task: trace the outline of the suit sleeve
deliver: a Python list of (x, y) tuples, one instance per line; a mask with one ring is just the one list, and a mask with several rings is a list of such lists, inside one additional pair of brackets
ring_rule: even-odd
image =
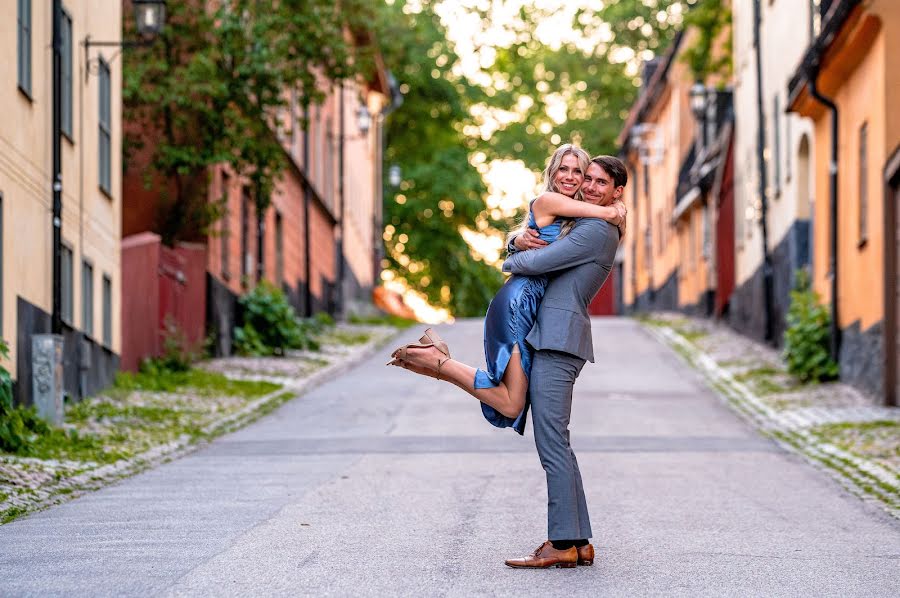
[(520, 251), (518, 249), (514, 243), (516, 239), (519, 236), (515, 236), (517, 237), (514, 237), (508, 242), (507, 247), (507, 251), (510, 256)]
[(604, 221), (586, 218), (578, 221), (568, 235), (543, 248), (517, 252), (506, 259), (502, 266), (503, 271), (515, 274), (532, 275), (543, 274), (565, 269), (596, 261), (607, 239), (617, 229)]

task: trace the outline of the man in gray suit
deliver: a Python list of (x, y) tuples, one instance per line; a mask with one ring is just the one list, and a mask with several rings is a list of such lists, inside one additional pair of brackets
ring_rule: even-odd
[[(535, 349), (529, 387), (536, 448), (547, 477), (548, 493), (548, 540), (530, 556), (505, 561), (508, 566), (523, 568), (569, 567), (593, 564), (594, 548), (589, 542), (592, 532), (578, 464), (569, 442), (569, 425), (574, 383), (586, 361), (593, 361), (591, 327), (587, 307), (606, 279), (611, 269), (624, 224), (617, 228), (606, 221), (585, 218), (578, 220), (568, 235), (543, 248), (544, 243), (525, 233), (514, 240), (517, 249), (533, 249), (513, 253), (503, 264), (503, 271), (526, 275), (550, 274), (552, 278), (541, 303), (535, 324), (525, 340)], [(627, 179), (627, 172), (621, 161), (611, 156), (598, 156), (592, 160), (581, 189), (586, 201), (606, 206), (621, 198)]]

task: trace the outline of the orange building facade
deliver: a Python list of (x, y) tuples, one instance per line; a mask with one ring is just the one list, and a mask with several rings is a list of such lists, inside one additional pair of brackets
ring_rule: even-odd
[(900, 116), (895, 105), (900, 93), (900, 77), (895, 62), (900, 53), (900, 4), (890, 0), (834, 1), (823, 18), (821, 32), (810, 46), (790, 85), (790, 110), (811, 118), (815, 124), (814, 172), (815, 186), (812, 286), (835, 315), (837, 335), (835, 343), (842, 378), (879, 396), (888, 404), (897, 404), (898, 310), (897, 239), (897, 189), (900, 164)]

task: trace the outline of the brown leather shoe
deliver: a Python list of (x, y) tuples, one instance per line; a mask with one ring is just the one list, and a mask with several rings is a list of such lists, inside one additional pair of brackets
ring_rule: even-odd
[(575, 567), (578, 559), (578, 552), (576, 548), (572, 547), (566, 550), (558, 550), (553, 547), (551, 541), (545, 541), (532, 555), (521, 558), (505, 560), (505, 565), (515, 568), (547, 568), (555, 566), (561, 568), (571, 568)]
[(590, 544), (588, 544), (577, 548), (577, 564), (581, 566), (592, 566), (594, 559), (594, 547)]

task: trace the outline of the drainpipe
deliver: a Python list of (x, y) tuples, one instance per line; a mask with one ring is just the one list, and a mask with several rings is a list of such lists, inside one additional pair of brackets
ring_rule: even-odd
[(839, 115), (837, 106), (831, 99), (821, 94), (817, 87), (818, 66), (807, 73), (809, 84), (810, 94), (818, 101), (829, 109), (831, 113), (831, 129), (829, 175), (830, 247), (829, 266), (831, 274), (831, 312), (830, 335), (830, 348), (831, 358), (838, 363), (841, 340), (841, 333), (838, 323), (838, 270), (837, 247), (838, 189), (838, 133)]
[(336, 310), (338, 314), (343, 314), (345, 309), (344, 302), (344, 278), (345, 274), (344, 245), (345, 221), (344, 217), (345, 199), (345, 95), (343, 80), (338, 84), (339, 96), (339, 154), (338, 158), (339, 168), (338, 192), (339, 196), (338, 219), (340, 230), (340, 236), (337, 243), (337, 279), (336, 284), (337, 300)]
[(308, 107), (304, 109), (304, 114), (306, 118), (306, 125), (303, 132), (303, 153), (304, 175), (303, 200), (304, 244), (304, 264), (305, 280), (304, 317), (312, 317), (311, 268), (310, 245), (310, 230), (309, 207), (310, 203), (309, 162), (309, 145), (310, 141), (309, 134), (309, 110)]
[(52, 166), (53, 172), (52, 195), (53, 199), (52, 210), (53, 249), (52, 280), (52, 333), (57, 335), (62, 334), (61, 305), (61, 261), (62, 189), (61, 138), (62, 93), (61, 58), (61, 26), (60, 17), (62, 9), (61, 0), (53, 0), (52, 5), (52, 151)]
[(767, 168), (764, 154), (765, 142), (765, 120), (762, 87), (762, 60), (760, 34), (761, 12), (760, 0), (754, 0), (754, 39), (756, 66), (758, 134), (757, 141), (757, 157), (759, 165), (759, 191), (761, 203), (761, 219), (760, 224), (762, 240), (763, 256), (764, 309), (765, 317), (765, 340), (774, 344), (774, 323), (773, 318), (774, 304), (773, 281), (773, 270), (769, 248), (767, 215), (768, 211), (767, 184)]
[(638, 307), (637, 276), (637, 258), (638, 238), (640, 235), (636, 234), (639, 225), (638, 216), (639, 212), (638, 207), (638, 183), (636, 180), (637, 171), (634, 164), (628, 156), (628, 151), (629, 147), (626, 144), (621, 154), (623, 163), (626, 165), (626, 169), (631, 171), (635, 176), (632, 177), (632, 206), (631, 210), (633, 221), (631, 225), (632, 235), (632, 252), (631, 282), (633, 301), (631, 308), (631, 312), (636, 312)]

